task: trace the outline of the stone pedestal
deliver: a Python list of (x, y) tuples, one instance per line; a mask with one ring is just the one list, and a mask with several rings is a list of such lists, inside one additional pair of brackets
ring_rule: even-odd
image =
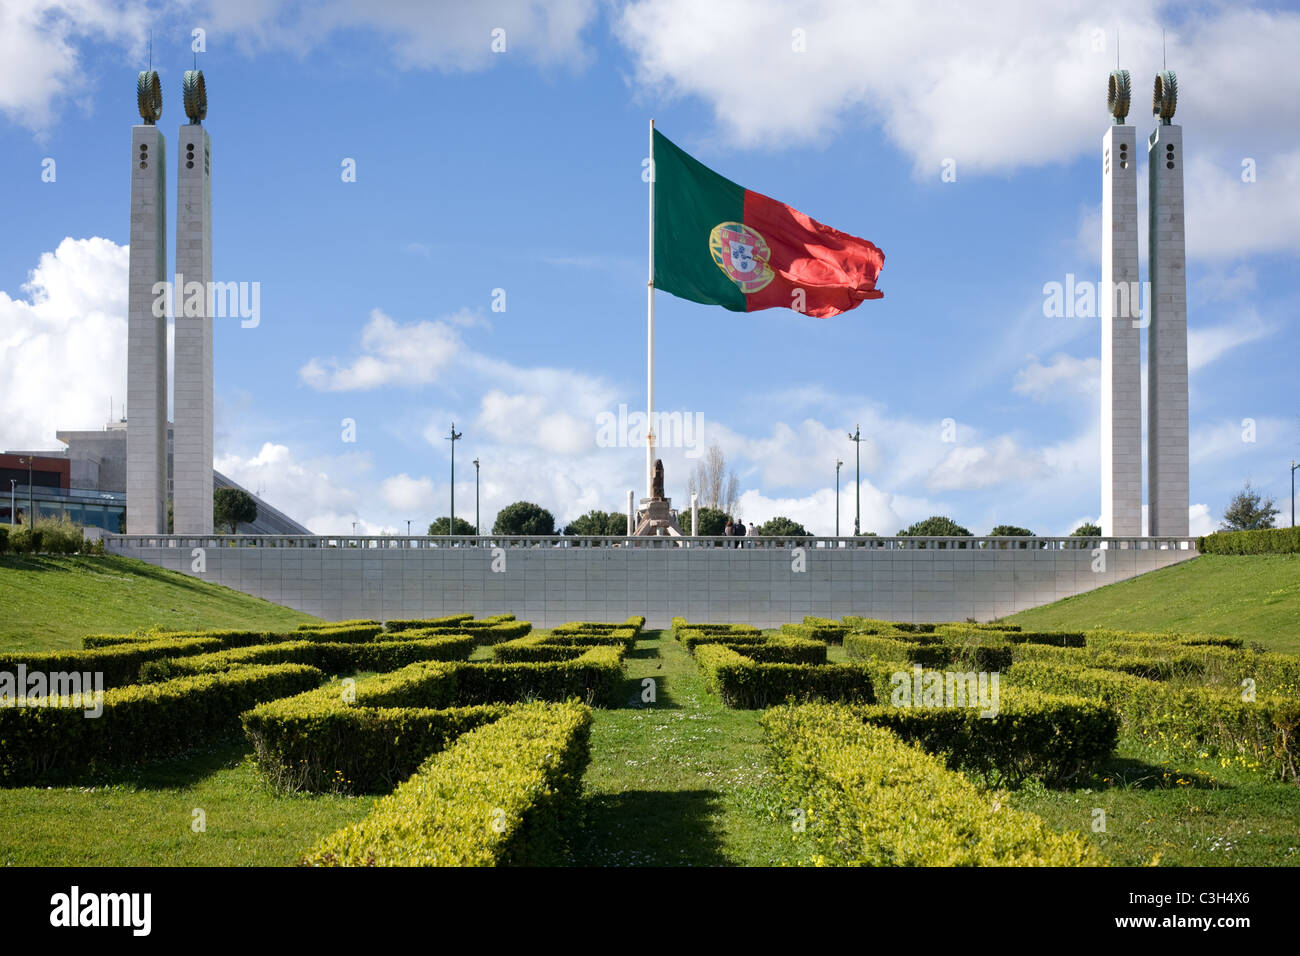
[(682, 534), (676, 518), (671, 509), (671, 499), (663, 498), (641, 499), (641, 508), (638, 514), (638, 522), (633, 534), (638, 536), (661, 535), (681, 536)]

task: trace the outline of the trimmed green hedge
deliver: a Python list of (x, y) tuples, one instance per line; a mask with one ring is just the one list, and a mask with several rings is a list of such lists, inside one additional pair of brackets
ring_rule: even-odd
[(781, 632), (788, 636), (820, 641), (833, 644), (841, 643), (849, 630), (849, 625), (825, 619), (808, 616), (802, 623), (786, 623), (781, 626)]
[(944, 667), (953, 666), (984, 671), (1002, 671), (1011, 665), (1013, 657), (1011, 647), (980, 643), (960, 643), (954, 640), (929, 643), (918, 643), (872, 634), (853, 633), (845, 636), (844, 643), (847, 655), (852, 659), (866, 659), (903, 660), (929, 667)]
[(0, 671), (15, 672), (19, 664), (24, 664), (28, 671), (102, 673), (105, 687), (118, 687), (136, 683), (142, 665), (155, 660), (207, 653), (221, 649), (222, 645), (216, 638), (195, 638), (163, 639), (117, 646), (100, 647), (82, 650), (70, 650), (33, 653), (17, 652), (0, 655)]
[(1260, 554), (1281, 554), (1300, 553), (1300, 528), (1281, 528), (1228, 532), (1219, 532), (1197, 538), (1197, 550), (1203, 554), (1226, 554), (1237, 555)]
[(405, 637), (429, 637), (454, 634), (460, 635), (465, 634), (472, 635), (478, 645), (490, 645), (523, 637), (532, 631), (531, 623), (510, 621), (481, 627), (470, 627), (465, 625), (478, 622), (467, 622), (461, 625), (451, 626), (412, 627), (396, 632)]
[(728, 707), (746, 709), (767, 707), (790, 699), (801, 700), (817, 699), (874, 702), (872, 684), (866, 667), (856, 664), (820, 664), (760, 663), (725, 645), (704, 643), (695, 649), (695, 659), (703, 674), (708, 688), (720, 696)]
[(217, 646), (223, 650), (259, 645), (308, 640), (334, 642), (362, 642), (380, 639), (384, 629), (379, 625), (355, 624), (339, 624), (287, 632), (275, 632), (244, 630), (223, 630), (187, 631), (117, 635), (109, 634), (88, 635), (82, 639), (86, 649), (151, 644), (164, 640), (202, 639), (218, 642)]
[(1260, 694), (1254, 702), (1243, 701), (1240, 694), (1208, 688), (1178, 688), (1116, 671), (1042, 662), (1017, 663), (1006, 675), (1008, 682), (1049, 693), (1098, 698), (1116, 708), (1125, 729), (1161, 747), (1191, 753), (1207, 747), (1226, 753), (1248, 755), (1282, 779), (1300, 780), (1300, 699)]
[(806, 814), (806, 836), (820, 849), (813, 862), (832, 865), (912, 866), (1063, 866), (1102, 865), (1101, 856), (1075, 833), (1057, 834), (1035, 815), (1000, 806), (996, 797), (984, 793), (960, 775), (946, 768), (941, 759), (903, 741), (887, 729), (865, 723), (853, 708), (831, 704), (776, 707), (759, 718), (787, 799)]
[(352, 619), (334, 622), (324, 621), (301, 623), (296, 627), (298, 631), (318, 630), (324, 628), (367, 626), (383, 626), (382, 621), (371, 619)]
[(474, 626), (472, 613), (462, 613), (431, 619), (403, 619), (389, 620), (385, 626), (389, 632), (399, 632), (404, 630), (455, 627), (465, 627)]
[(366, 818), (324, 838), (301, 860), (306, 865), (441, 866), (547, 865), (564, 863), (568, 835), (580, 825), (582, 777), (589, 759), (591, 711), (578, 703), (534, 704), (517, 707), (499, 720), (465, 734), (452, 747), (430, 758), (416, 774), (378, 803)]
[(465, 732), (504, 716), (508, 705), (484, 705), (460, 708), (372, 707), (345, 704), (338, 685), (303, 695), (264, 703), (242, 715), (244, 732), (253, 745), (254, 758), (260, 772), (277, 788), (293, 791), (360, 793), (386, 792), (414, 773), (431, 754), (441, 751)]
[(321, 684), (324, 675), (314, 667), (292, 664), (263, 667), (244, 667), (226, 673), (188, 677), (157, 684), (136, 685), (104, 692), (102, 715), (89, 719), (80, 707), (32, 707), (0, 706), (0, 780), (7, 786), (27, 785), (81, 770), (126, 766), (173, 755), (238, 733), (241, 713), (261, 702), (298, 693)]
[(1064, 785), (1098, 768), (1111, 754), (1118, 742), (1119, 718), (1113, 708), (1103, 702), (1076, 697), (1048, 695), (1021, 688), (999, 688), (997, 715), (984, 718), (977, 707), (895, 707), (888, 703), (853, 709), (865, 722), (890, 729), (902, 739), (943, 757), (951, 769), (996, 776), (999, 782), (1016, 786), (1031, 777), (1051, 786)]
[(140, 679), (148, 683), (193, 674), (225, 671), (246, 664), (299, 663), (314, 666), (328, 674), (344, 674), (356, 671), (391, 671), (417, 661), (429, 660), (444, 661), (467, 660), (476, 646), (473, 637), (455, 635), (421, 640), (415, 639), (350, 643), (334, 643), (310, 640), (261, 645), (183, 658), (171, 658), (147, 662), (140, 668)]

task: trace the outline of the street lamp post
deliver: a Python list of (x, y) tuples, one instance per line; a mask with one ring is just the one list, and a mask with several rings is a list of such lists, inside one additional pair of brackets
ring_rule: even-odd
[(453, 535), (455, 530), (454, 521), (454, 486), (455, 478), (454, 455), (455, 441), (462, 439), (462, 434), (457, 432), (452, 421), (450, 435), (448, 439), (451, 443), (451, 480), (450, 497), (449, 536)]
[(16, 526), (16, 479), (11, 479), (11, 527)]
[(1293, 458), (1291, 465), (1291, 527), (1295, 528), (1295, 472), (1299, 466)]
[(476, 503), (475, 513), (476, 517), (475, 524), (475, 535), (477, 536), (481, 534), (479, 514), (479, 482), (480, 462), (477, 457), (473, 462), (475, 469)]
[(836, 509), (835, 532), (836, 537), (840, 537), (840, 483), (839, 479), (840, 473), (840, 469), (843, 464), (842, 460), (836, 459)]
[(862, 439), (860, 433), (860, 425), (855, 426), (855, 432), (848, 435), (849, 440), (855, 442), (856, 458), (855, 508), (854, 537), (858, 536), (860, 529), (860, 446)]

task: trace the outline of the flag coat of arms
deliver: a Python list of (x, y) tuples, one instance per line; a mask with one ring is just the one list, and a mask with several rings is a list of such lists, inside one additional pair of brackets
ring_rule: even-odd
[(742, 312), (785, 307), (823, 318), (845, 313), (867, 299), (881, 298), (875, 284), (885, 256), (873, 243), (826, 226), (780, 202), (741, 187), (698, 162), (655, 129), (652, 140), (654, 180), (654, 287), (686, 299)]

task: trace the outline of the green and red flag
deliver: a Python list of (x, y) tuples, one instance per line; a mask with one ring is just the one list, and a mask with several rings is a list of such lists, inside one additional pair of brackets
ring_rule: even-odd
[(864, 300), (883, 297), (875, 286), (885, 255), (873, 243), (826, 226), (780, 202), (737, 185), (695, 160), (656, 130), (653, 134), (654, 216), (654, 286), (679, 297), (742, 312), (785, 306), (823, 319), (853, 309)]

